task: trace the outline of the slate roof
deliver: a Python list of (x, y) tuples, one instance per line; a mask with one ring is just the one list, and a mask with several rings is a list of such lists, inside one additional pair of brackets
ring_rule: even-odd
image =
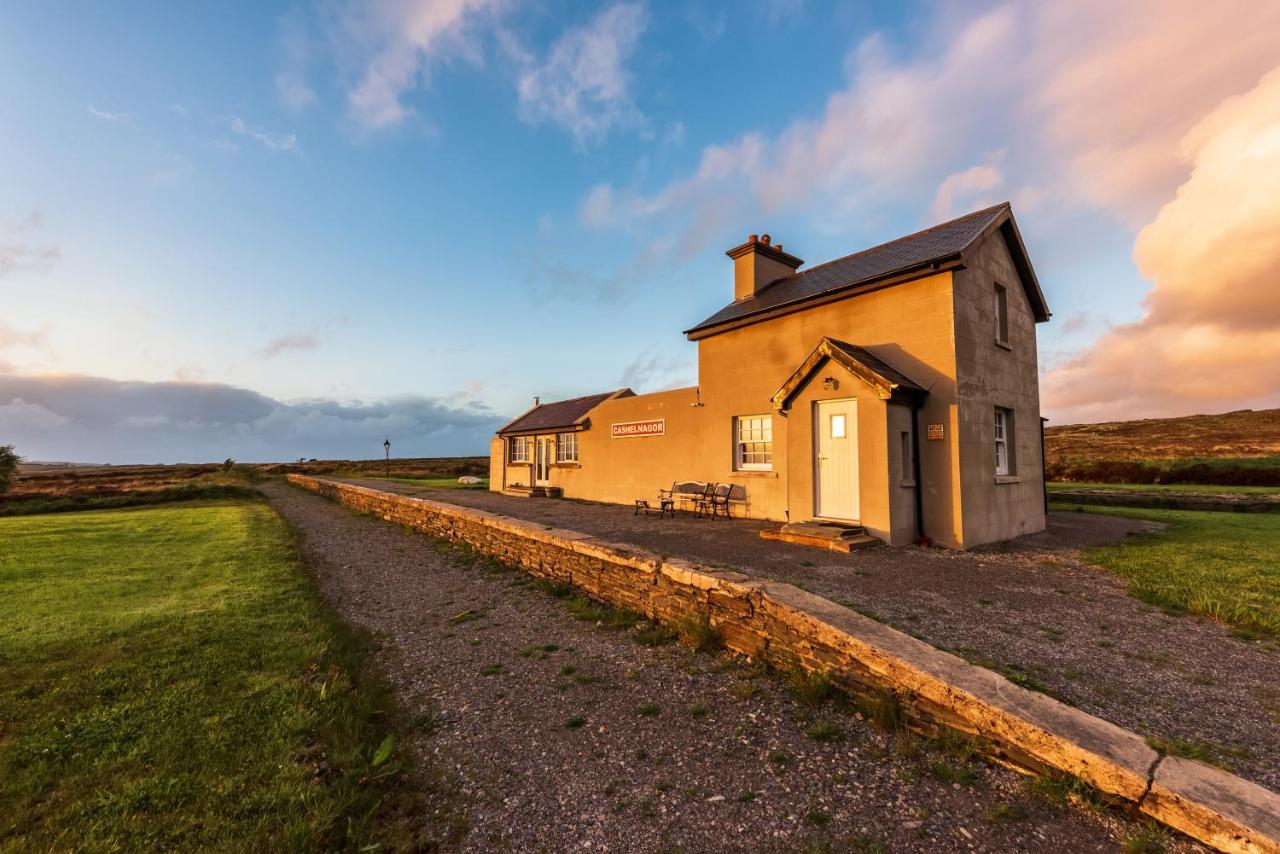
[(830, 337), (830, 343), (873, 372), (891, 383), (905, 390), (922, 394), (927, 393), (927, 389), (918, 384), (889, 364), (869, 351), (859, 346), (847, 343)]
[(796, 273), (771, 283), (751, 297), (731, 303), (686, 332), (691, 336), (715, 326), (857, 286), (871, 284), (878, 280), (958, 257), (988, 231), (998, 227), (1003, 231), (1038, 319), (1048, 319), (1048, 311), (1013, 220), (1008, 202), (977, 211), (921, 231)]
[(616, 396), (625, 397), (635, 394), (630, 390), (625, 388), (599, 394), (543, 404), (534, 407), (498, 430), (499, 435), (533, 432), (547, 432), (577, 426), (591, 410), (604, 401)]

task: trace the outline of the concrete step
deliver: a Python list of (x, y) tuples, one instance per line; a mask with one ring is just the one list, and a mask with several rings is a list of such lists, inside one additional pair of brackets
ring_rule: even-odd
[(881, 545), (881, 541), (865, 533), (864, 526), (817, 521), (790, 523), (779, 528), (762, 530), (759, 535), (764, 539), (844, 552)]

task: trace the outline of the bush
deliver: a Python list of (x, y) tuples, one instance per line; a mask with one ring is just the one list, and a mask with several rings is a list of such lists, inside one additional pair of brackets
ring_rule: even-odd
[(0, 494), (7, 492), (10, 486), (18, 464), (21, 458), (16, 454), (12, 445), (0, 446)]

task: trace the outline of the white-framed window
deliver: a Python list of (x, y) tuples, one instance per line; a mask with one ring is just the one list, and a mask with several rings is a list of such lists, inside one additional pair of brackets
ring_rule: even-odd
[(1007, 345), (1009, 340), (1008, 296), (1007, 289), (997, 282), (994, 286), (994, 307), (995, 327), (994, 332), (996, 342)]
[(508, 439), (509, 453), (509, 461), (513, 463), (528, 463), (530, 460), (530, 455), (529, 446), (532, 440), (527, 437), (513, 437)]
[(994, 433), (995, 475), (1000, 476), (1012, 475), (1014, 469), (1014, 460), (1011, 441), (1013, 437), (1013, 411), (997, 406), (994, 410)]
[(579, 459), (579, 435), (575, 432), (557, 434), (556, 443), (556, 463), (577, 463)]
[(735, 444), (735, 455), (734, 462), (736, 470), (759, 470), (764, 471), (772, 469), (772, 420), (770, 415), (739, 416), (734, 421)]

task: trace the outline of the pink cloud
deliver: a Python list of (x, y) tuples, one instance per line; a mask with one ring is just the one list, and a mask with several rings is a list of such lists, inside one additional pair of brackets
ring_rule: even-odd
[(1090, 349), (1046, 375), (1043, 401), (1057, 420), (1104, 420), (1123, 412), (1125, 417), (1165, 415), (1241, 406), (1269, 406), (1280, 402), (1280, 197), (1280, 72), (1277, 68), (1246, 94), (1225, 100), (1184, 136), (1180, 151), (1193, 165), (1176, 195), (1138, 235), (1133, 256), (1143, 274), (1154, 282), (1142, 320), (1107, 331)]

